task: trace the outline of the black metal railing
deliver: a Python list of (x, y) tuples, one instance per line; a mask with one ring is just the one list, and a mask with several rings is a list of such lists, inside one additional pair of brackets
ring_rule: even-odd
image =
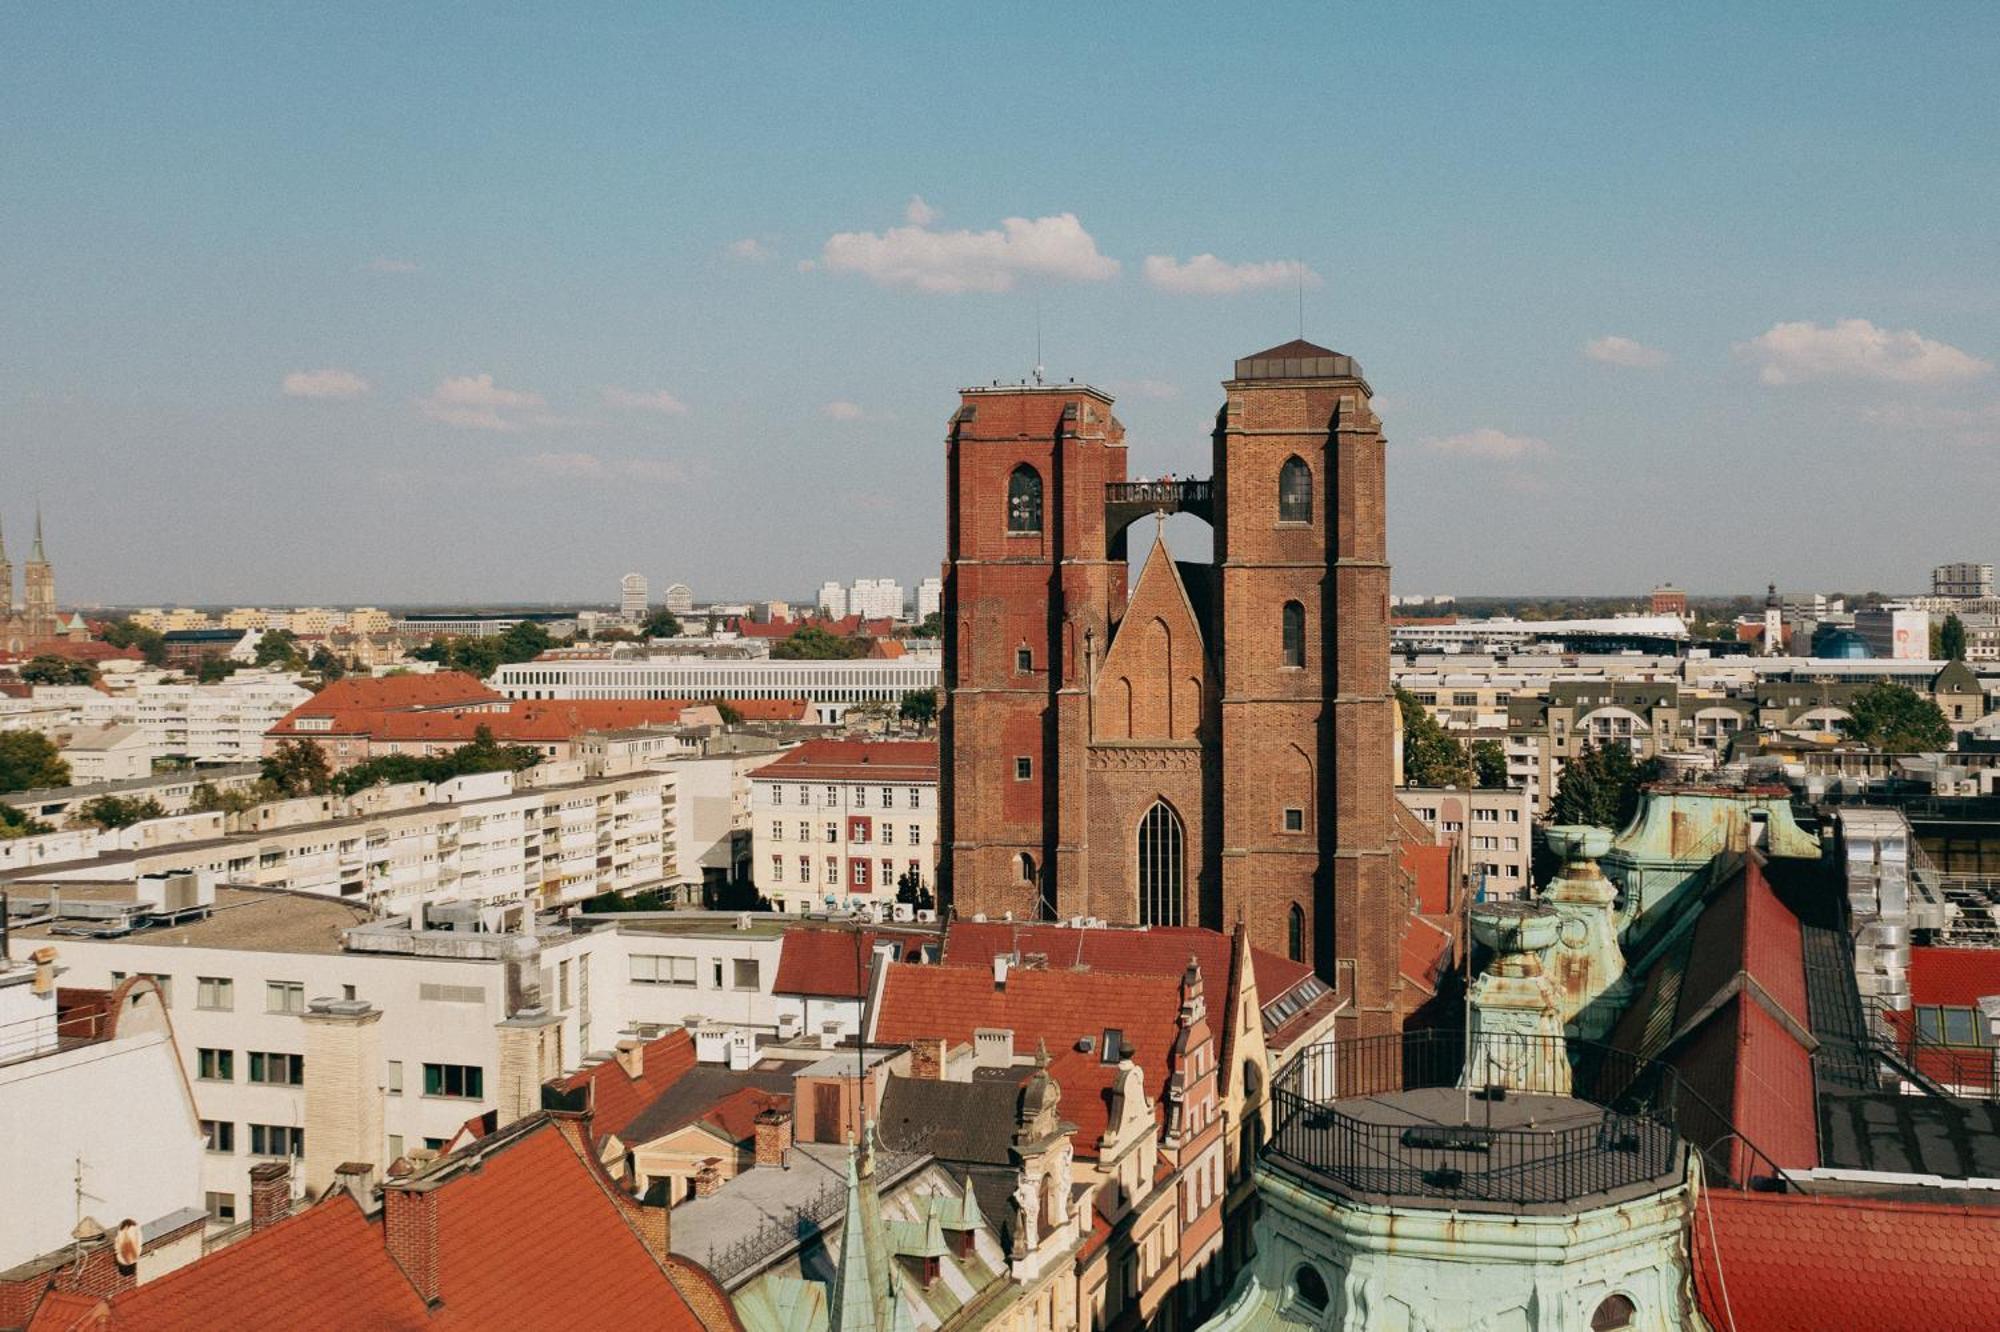
[(1178, 508), (1206, 504), (1212, 497), (1212, 482), (1207, 479), (1178, 479), (1108, 482), (1105, 486), (1105, 502), (1113, 504), (1139, 504)]
[(1861, 1044), (1861, 1052), (1879, 1066), (1886, 1066), (1892, 1080), (1910, 1084), (1927, 1094), (1949, 1098), (2000, 1101), (2000, 1049), (1990, 1046), (1951, 1044), (1922, 1032), (1915, 1010), (1896, 1010), (1871, 997), (1865, 1004), (1867, 1034)]
[[(1466, 1063), (1461, 1032), (1422, 1031), (1338, 1042), (1330, 1051), (1294, 1062), (1274, 1083), (1271, 1152), (1362, 1192), (1461, 1197), (1522, 1204), (1557, 1201), (1659, 1177), (1681, 1160), (1682, 1142), (1702, 1153), (1710, 1176), (1739, 1187), (1795, 1188), (1784, 1169), (1748, 1140), (1668, 1065), (1599, 1043), (1553, 1037), (1506, 1037), (1494, 1069), (1477, 1068), (1470, 1126), (1486, 1139), (1478, 1146), (1445, 1137), (1408, 1136), (1404, 1127), (1376, 1123), (1341, 1109), (1341, 1102), (1408, 1091), (1459, 1087)], [(1602, 1119), (1581, 1127), (1556, 1130), (1485, 1127), (1479, 1084), (1491, 1078), (1515, 1085), (1560, 1088), (1565, 1069), (1569, 1096), (1602, 1109)]]

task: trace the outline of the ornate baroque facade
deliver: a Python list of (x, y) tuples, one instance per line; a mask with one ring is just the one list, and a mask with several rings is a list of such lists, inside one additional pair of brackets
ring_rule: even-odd
[[(1129, 481), (1125, 437), (1108, 395), (1080, 384), (965, 389), (947, 440), (948, 546), (945, 586), (944, 842), (948, 901), (960, 914), (1229, 927), (1241, 917), (1258, 945), (1309, 962), (1349, 998), (1365, 1029), (1393, 1025), (1402, 906), (1394, 875), (1383, 434), (1359, 366), (1350, 358), (1300, 340), (1237, 361), (1213, 433), (1210, 479)], [(1151, 514), (1194, 513), (1215, 528), (1213, 563), (1177, 565), (1155, 533), (1137, 586), (1128, 586), (1127, 531)]]

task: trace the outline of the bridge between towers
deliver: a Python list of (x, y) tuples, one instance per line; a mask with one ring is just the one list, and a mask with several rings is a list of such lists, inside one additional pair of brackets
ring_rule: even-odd
[(1127, 530), (1131, 524), (1150, 513), (1166, 514), (1189, 513), (1214, 526), (1213, 483), (1211, 479), (1178, 479), (1111, 482), (1105, 484), (1107, 558), (1126, 559)]

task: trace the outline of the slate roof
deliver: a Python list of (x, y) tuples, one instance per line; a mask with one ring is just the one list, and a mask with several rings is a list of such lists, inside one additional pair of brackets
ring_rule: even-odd
[[(715, 1125), (727, 1132), (729, 1125), (740, 1120), (746, 1125), (760, 1111), (775, 1100), (789, 1101), (793, 1089), (794, 1071), (790, 1066), (734, 1071), (722, 1065), (690, 1064), (669, 1084), (659, 1090), (616, 1131), (626, 1145), (636, 1147), (722, 1111)], [(724, 1111), (725, 1104), (748, 1089), (764, 1097), (744, 1116), (741, 1102)], [(748, 1127), (731, 1139), (738, 1142), (751, 1135)]]
[(1015, 1078), (981, 1078), (967, 1083), (891, 1076), (885, 1089), (878, 1128), (884, 1144), (891, 1151), (922, 1150), (950, 1163), (1001, 1166), (1011, 1165), (1010, 1149), (1023, 1082), (1032, 1070), (1024, 1067)]
[(1839, 1196), (1737, 1192), (1714, 1188), (1704, 1192), (1693, 1226), (1697, 1303), (1711, 1326), (1750, 1332), (1820, 1332), (1838, 1327), (1881, 1331), (1970, 1332), (1993, 1328), (2000, 1305), (2000, 1209), (1930, 1205)]
[(1085, 1036), (1100, 1046), (1106, 1030), (1116, 1029), (1144, 1075), (1147, 1094), (1159, 1105), (1169, 1076), (1169, 1054), (1178, 1031), (1179, 977), (1119, 972), (1013, 968), (1003, 989), (994, 985), (989, 967), (902, 964), (889, 968), (875, 1034), (883, 1042), (905, 1043), (924, 1037), (942, 1037), (955, 1044), (971, 1041), (975, 1028), (1011, 1028), (1016, 1052), (1031, 1052), (1044, 1041), (1053, 1057), (1050, 1073), (1062, 1087), (1061, 1116), (1077, 1126), (1073, 1137), (1077, 1154), (1094, 1157), (1108, 1121), (1110, 1095), (1118, 1065), (1102, 1063), (1100, 1053), (1078, 1054), (1073, 1047)]

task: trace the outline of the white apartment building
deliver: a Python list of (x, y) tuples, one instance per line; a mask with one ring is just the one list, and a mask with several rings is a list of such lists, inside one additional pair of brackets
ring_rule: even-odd
[(642, 620), (648, 612), (649, 587), (647, 578), (641, 573), (629, 573), (620, 580), (620, 613), (627, 620)]
[(941, 577), (930, 577), (922, 580), (917, 587), (915, 610), (916, 619), (921, 622), (931, 615), (940, 613), (942, 606), (943, 585)]
[(421, 905), (447, 903), (564, 905), (603, 893), (655, 886), (676, 877), (675, 777), (653, 770), (603, 778), (580, 778), (581, 763), (565, 763), (514, 773), (487, 773), (442, 782), (371, 788), (353, 797), (313, 796), (261, 805), (239, 815), (191, 814), (110, 831), (70, 830), (0, 842), (0, 881), (16, 892), (32, 885), (130, 884), (155, 876), (192, 872), (213, 881), (346, 899), (386, 912), (407, 912)]
[(559, 660), (540, 659), (501, 666), (487, 683), (507, 697), (521, 699), (609, 699), (632, 698), (689, 699), (808, 699), (815, 705), (813, 721), (836, 722), (847, 704), (869, 701), (896, 702), (908, 691), (938, 687), (941, 676), (941, 657), (918, 658), (794, 661), (768, 659), (638, 658)]
[(883, 619), (902, 620), (905, 615), (905, 591), (900, 583), (891, 578), (857, 579), (849, 592), (847, 613), (869, 619)]
[(1477, 891), (1483, 875), (1487, 896), (1509, 898), (1523, 895), (1531, 885), (1533, 805), (1530, 791), (1516, 788), (1443, 788), (1399, 787), (1396, 794), (1403, 805), (1429, 828), (1440, 842), (1454, 846), (1454, 875), (1469, 888)]
[(847, 589), (838, 582), (829, 581), (821, 585), (817, 597), (817, 604), (820, 611), (826, 617), (837, 619), (845, 617), (849, 612), (849, 597)]
[[(186, 1131), (200, 1133), (200, 1181), (181, 1186), (221, 1224), (247, 1216), (249, 1169), (263, 1159), (299, 1158), (295, 1176), (315, 1191), (346, 1161), (385, 1166), (406, 1153), (442, 1148), (468, 1121), (492, 1111), (501, 1123), (539, 1108), (539, 1085), (610, 1049), (624, 1033), (686, 1026), (733, 1041), (763, 1036), (840, 1038), (859, 1029), (861, 996), (781, 992), (788, 933), (777, 919), (724, 913), (590, 918), (581, 929), (542, 927), (504, 913), (453, 906), (412, 919), (373, 917), (356, 903), (224, 886), (202, 903), (137, 918), (133, 931), (118, 937), (57, 936), (50, 921), (13, 928), (10, 943), (19, 957), (51, 943), (60, 948), (71, 984), (102, 986), (146, 976), (165, 994), (195, 1110)], [(85, 1115), (57, 1116), (102, 1132), (100, 1101)]]
[(694, 595), (690, 586), (684, 582), (675, 582), (668, 585), (662, 592), (661, 605), (678, 617), (692, 614), (695, 604)]
[(939, 747), (935, 741), (812, 740), (752, 773), (752, 869), (757, 887), (778, 911), (797, 912), (850, 909), (895, 901), (900, 879), (912, 873), (926, 889), (935, 889)]
[(69, 766), (72, 782), (78, 786), (138, 780), (150, 776), (152, 752), (139, 728), (131, 725), (111, 725), (87, 727), (71, 732), (62, 748), (62, 758)]
[(1994, 593), (1994, 572), (1992, 563), (1976, 562), (1956, 562), (1937, 566), (1932, 573), (1932, 595), (1939, 598), (1980, 599), (1992, 597)]

